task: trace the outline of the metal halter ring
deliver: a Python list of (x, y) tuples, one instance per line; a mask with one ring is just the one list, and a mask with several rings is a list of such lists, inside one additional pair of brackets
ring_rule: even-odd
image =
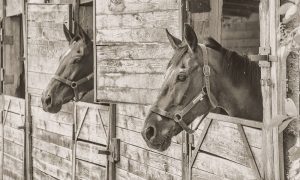
[(71, 88), (73, 88), (73, 89), (77, 88), (78, 85), (76, 81), (75, 83), (74, 80), (71, 84)]
[(182, 120), (182, 115), (178, 113), (176, 113), (174, 117), (174, 119), (177, 123), (178, 122)]

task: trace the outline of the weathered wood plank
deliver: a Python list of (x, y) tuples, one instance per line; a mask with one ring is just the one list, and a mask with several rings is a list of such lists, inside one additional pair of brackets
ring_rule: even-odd
[(239, 179), (256, 179), (256, 175), (252, 169), (239, 164), (219, 157), (200, 152), (195, 162), (194, 167), (198, 169), (202, 170), (223, 178), (238, 180)]
[[(115, 15), (117, 14), (109, 15), (97, 15), (96, 18), (96, 29), (118, 29), (123, 28), (121, 29), (134, 28), (162, 28), (166, 27), (173, 28), (169, 26), (172, 25), (176, 26), (178, 22), (178, 13), (180, 13), (176, 10), (173, 10), (169, 11), (148, 12), (144, 13), (126, 14)], [(178, 35), (180, 34), (175, 34)]]
[(71, 172), (72, 164), (71, 162), (67, 160), (50, 153), (44, 151), (36, 148), (33, 148), (32, 153), (32, 155), (34, 159), (38, 159), (48, 164), (56, 167), (63, 171), (67, 172)]
[(40, 107), (32, 106), (31, 108), (32, 112), (32, 116), (38, 117), (41, 118), (46, 121), (54, 121), (60, 123), (72, 125), (73, 123), (73, 118), (72, 114), (64, 112), (61, 112), (54, 114), (46, 112), (41, 108)]
[(36, 168), (33, 168), (33, 180), (42, 180), (40, 179), (47, 180), (57, 180), (57, 178), (52, 177), (49, 175)]
[(24, 145), (24, 131), (22, 130), (18, 130), (14, 128), (12, 128), (8, 126), (4, 126), (4, 137), (5, 139), (15, 143), (22, 146)]
[(127, 60), (154, 59), (170, 59), (172, 54), (174, 50), (171, 47), (169, 43), (155, 43), (149, 42), (151, 43), (124, 43), (116, 44), (112, 46), (106, 45), (108, 46), (97, 46), (97, 61), (99, 62), (102, 60)]
[(125, 0), (124, 2), (125, 6), (123, 9), (123, 5), (121, 2), (121, 5), (117, 6), (113, 5), (112, 2), (104, 0), (99, 0), (97, 1), (96, 2), (96, 15), (105, 14), (125, 14), (130, 13), (149, 12), (158, 11), (173, 10), (177, 10), (178, 8), (178, 1), (174, 0), (152, 0), (145, 2), (137, 0)]
[(120, 161), (117, 165), (118, 168), (122, 169), (138, 176), (142, 178), (149, 179), (153, 179), (157, 180), (162, 179), (168, 179), (179, 180), (182, 178), (179, 176), (173, 175), (155, 168), (140, 163), (133, 160), (131, 160), (121, 156)]
[(41, 119), (44, 117), (39, 117), (33, 116), (32, 119), (33, 127), (36, 128), (42, 129), (47, 131), (55, 133), (69, 137), (72, 137), (73, 128), (72, 125), (68, 124), (65, 124), (53, 121), (45, 120)]
[[(18, 114), (10, 112), (8, 112), (7, 117), (5, 124), (5, 126), (8, 126), (12, 128), (17, 129), (20, 127), (24, 126), (24, 117), (23, 115), (21, 120), (21, 116)], [(7, 112), (6, 110), (5, 113)]]
[[(20, 145), (8, 140), (4, 140), (4, 153), (20, 161), (24, 161), (24, 146)], [(5, 164), (4, 165), (5, 167)]]
[(105, 102), (129, 102), (133, 103), (146, 105), (153, 104), (159, 92), (158, 90), (140, 89), (121, 88), (107, 87), (99, 87), (98, 85), (97, 92), (97, 100)]
[(68, 172), (64, 171), (57, 167), (44, 162), (42, 161), (44, 160), (40, 159), (33, 158), (33, 166), (38, 169), (39, 169), (46, 174), (49, 175), (58, 179), (71, 180), (71, 174)]
[[(19, 59), (20, 56), (21, 58), (22, 48), (21, 38), (22, 36), (22, 30), (21, 25), (22, 20), (21, 16), (14, 16), (12, 17), (6, 17), (2, 22), (4, 27), (3, 31), (3, 35), (12, 37), (14, 43), (10, 44), (11, 43), (4, 43), (2, 44), (3, 50), (3, 68), (6, 70), (4, 71), (5, 75), (4, 78), (3, 93), (9, 95), (13, 96), (20, 97), (24, 96), (24, 90), (23, 93), (19, 87), (22, 80), (21, 74), (24, 72), (23, 64)], [(22, 2), (18, 0), (17, 1), (13, 0), (11, 6), (16, 5), (16, 10), (18, 5), (13, 3), (18, 2)]]
[(8, 111), (11, 112), (15, 112), (13, 113), (20, 114), (18, 113), (22, 112), (20, 113), (24, 115), (25, 111), (25, 101), (24, 99), (11, 96), (7, 95), (2, 95), (4, 102), (3, 106), (4, 110), (7, 110), (7, 107), (9, 103), (10, 100), (11, 102), (10, 107)]
[(97, 78), (97, 86), (100, 87), (113, 87), (122, 89), (122, 88), (143, 89), (156, 90), (160, 88), (161, 88), (164, 79), (163, 78), (163, 74), (127, 74), (119, 72), (120, 73), (111, 73), (101, 74), (101, 76)]
[(151, 167), (158, 169), (167, 173), (175, 175), (180, 176), (182, 175), (181, 168), (181, 160), (176, 159), (160, 154), (150, 151), (144, 149), (139, 147), (124, 143), (121, 143), (121, 147), (120, 150), (121, 156), (122, 156), (140, 163), (145, 165)]
[(103, 166), (107, 166), (107, 159), (106, 155), (98, 154), (99, 150), (104, 150), (108, 149), (104, 146), (95, 145), (93, 144), (80, 141), (77, 141), (76, 152), (76, 158), (95, 164)]
[(43, 129), (40, 129), (34, 126), (32, 128), (32, 136), (37, 139), (39, 139), (46, 142), (70, 149), (72, 148), (72, 138), (67, 136), (65, 136), (55, 133), (47, 131)]
[(49, 143), (45, 141), (43, 141), (33, 137), (32, 140), (33, 147), (40, 150), (47, 152), (56, 156), (59, 157), (63, 158), (70, 161), (71, 159), (72, 153), (71, 149), (66, 148), (59, 146), (55, 144)]
[(125, 170), (118, 168), (116, 168), (116, 180), (145, 180), (145, 179), (140, 177)]
[(111, 60), (102, 60), (98, 61), (97, 67), (99, 70), (101, 74), (118, 73), (139, 74), (161, 74), (165, 73), (167, 65), (169, 61), (169, 59), (149, 59), (129, 60), (113, 60), (109, 59)]
[[(165, 28), (140, 28), (138, 29), (99, 29), (95, 32), (97, 32), (96, 39), (96, 44), (99, 45), (103, 45), (115, 43), (137, 43), (135, 42), (144, 43), (154, 43), (152, 42), (160, 43), (164, 43), (169, 42), (165, 33)], [(177, 26), (173, 28), (168, 28), (169, 30), (175, 34), (179, 34)]]
[[(8, 175), (8, 177), (11, 175), (13, 175), (19, 178), (24, 176), (23, 166), (23, 162), (7, 154), (4, 154), (4, 164), (3, 168), (4, 172), (3, 173)], [(22, 179), (24, 178), (20, 178)]]
[(6, 2), (6, 14), (7, 18), (9, 16), (15, 16), (21, 14), (22, 14), (23, 9), (22, 4), (22, 0), (9, 0), (7, 1)]
[(76, 178), (84, 180), (97, 179), (105, 179), (106, 175), (106, 168), (94, 164), (79, 160), (76, 160), (76, 165), (77, 169), (76, 174)]

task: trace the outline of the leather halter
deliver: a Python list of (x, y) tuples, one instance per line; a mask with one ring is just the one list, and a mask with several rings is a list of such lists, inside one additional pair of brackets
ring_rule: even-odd
[(79, 92), (78, 87), (83, 84), (92, 79), (93, 79), (94, 73), (92, 73), (87, 76), (77, 81), (71, 81), (65, 78), (63, 78), (57, 75), (56, 75), (52, 78), (64, 84), (65, 84), (73, 89), (74, 95), (74, 99), (76, 102), (80, 100), (79, 97)]
[[(183, 117), (198, 103), (202, 101), (203, 101), (204, 97), (207, 95), (210, 102), (214, 109), (217, 106), (216, 99), (211, 93), (209, 77), (210, 75), (210, 67), (208, 63), (209, 62), (207, 48), (204, 44), (199, 44), (202, 50), (204, 64), (203, 68), (204, 80), (205, 84), (200, 93), (188, 104), (184, 107), (181, 111), (173, 113), (163, 110), (156, 106), (151, 107), (151, 111), (159, 115), (167, 118), (172, 119), (180, 125), (186, 132), (190, 134), (194, 133), (197, 128), (194, 130), (188, 127), (188, 125), (183, 121)], [(208, 112), (202, 117), (201, 121), (205, 118), (208, 113)]]

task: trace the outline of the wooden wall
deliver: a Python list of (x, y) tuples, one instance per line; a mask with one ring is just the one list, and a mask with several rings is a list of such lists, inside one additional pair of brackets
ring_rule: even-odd
[(258, 52), (260, 44), (260, 38), (259, 17), (258, 13), (254, 13), (249, 17), (226, 16), (223, 16), (222, 25), (222, 29), (221, 44), (228, 49), (236, 51), (244, 55), (253, 54), (258, 54)]
[(0, 110), (2, 112), (1, 116), (0, 135), (0, 167), (0, 179), (9, 179), (20, 180), (24, 179), (24, 130), (21, 128), (24, 126), (25, 118), (24, 116), (25, 112), (25, 103), (24, 99), (17, 98), (8, 96), (1, 96), (1, 100), (2, 106)]
[(97, 55), (97, 79), (96, 83), (97, 91), (97, 100), (102, 101), (106, 101), (125, 102), (143, 104), (149, 104), (153, 103), (157, 95), (159, 89), (163, 81), (163, 75), (166, 66), (173, 52), (170, 46), (165, 32), (165, 28), (169, 29), (171, 33), (179, 37), (180, 28), (179, 25), (179, 1), (175, 0), (152, 0), (145, 2), (135, 0), (131, 1), (127, 0), (121, 1), (121, 4), (113, 4), (113, 1), (100, 0), (96, 2), (96, 33)]
[[(28, 92), (32, 95), (31, 108), (33, 127), (33, 175), (34, 179), (43, 179), (51, 177), (55, 179), (61, 179), (65, 180), (72, 179), (74, 172), (76, 179), (104, 179), (106, 175), (106, 156), (98, 154), (98, 150), (105, 150), (107, 145), (106, 134), (102, 126), (102, 119), (107, 132), (108, 120), (108, 107), (83, 103), (74, 104), (70, 103), (63, 105), (62, 110), (56, 114), (51, 114), (43, 111), (40, 98), (43, 90), (44, 90), (54, 74), (59, 64), (59, 57), (68, 47), (68, 43), (63, 32), (63, 23), (69, 23), (71, 12), (71, 5), (39, 4), (28, 4), (28, 40)], [(82, 20), (83, 27), (86, 29), (92, 28), (89, 22), (91, 17), (85, 16), (88, 21)], [(85, 7), (79, 12), (83, 16), (86, 14), (92, 14), (91, 7)], [(73, 134), (78, 134), (78, 141), (74, 144), (72, 140)], [(80, 124), (84, 121), (80, 129)]]
[(43, 111), (40, 98), (42, 92), (46, 87), (57, 68), (59, 63), (59, 57), (68, 47), (68, 42), (65, 38), (63, 31), (63, 23), (69, 23), (71, 8), (69, 5), (29, 5), (27, 11), (27, 24), (28, 38), (27, 36), (28, 48), (28, 91), (32, 96), (31, 106), (32, 122), (32, 138), (33, 174), (33, 179), (42, 179), (48, 177), (48, 176), (59, 179), (71, 179), (72, 175), (72, 153), (73, 113), (73, 105), (70, 103), (62, 107), (62, 111), (56, 114), (47, 113)]
[(17, 16), (5, 17), (3, 21), (3, 25), (4, 29), (3, 30), (4, 34), (3, 49), (3, 58), (4, 78), (4, 82), (3, 93), (7, 95), (18, 97), (23, 97), (24, 99), (25, 93), (25, 83), (23, 78), (24, 68), (24, 64), (22, 60), (23, 54), (23, 49), (22, 26), (22, 15)]

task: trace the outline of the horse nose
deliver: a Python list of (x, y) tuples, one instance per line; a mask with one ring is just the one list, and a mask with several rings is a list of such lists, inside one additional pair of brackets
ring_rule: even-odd
[(149, 126), (145, 131), (145, 136), (148, 141), (153, 137), (155, 136), (156, 131), (154, 127), (153, 126)]
[(52, 99), (50, 95), (48, 95), (45, 99), (44, 101), (47, 106), (50, 106), (52, 103)]

